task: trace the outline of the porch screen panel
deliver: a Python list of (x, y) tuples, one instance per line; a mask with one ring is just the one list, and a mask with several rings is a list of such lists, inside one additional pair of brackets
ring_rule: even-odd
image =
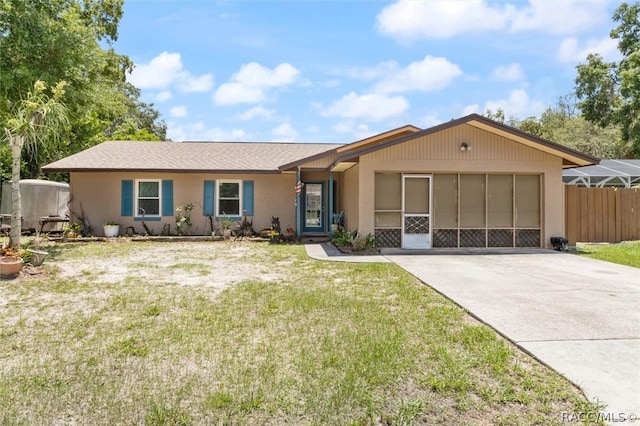
[(434, 228), (456, 228), (458, 225), (458, 176), (455, 174), (436, 174), (433, 177)]
[(402, 185), (401, 174), (397, 173), (375, 173), (375, 210), (401, 210), (402, 206)]
[(429, 180), (422, 178), (407, 178), (405, 181), (405, 203), (404, 214), (426, 214), (430, 213), (429, 208), (429, 201), (430, 197), (429, 188)]
[(487, 223), (488, 227), (513, 227), (513, 175), (488, 175), (487, 202)]
[(515, 178), (515, 195), (516, 217), (516, 227), (539, 227), (541, 222), (540, 219), (540, 177), (537, 175), (517, 175)]
[(375, 227), (386, 228), (397, 228), (401, 227), (401, 214), (396, 212), (375, 212)]
[(460, 227), (485, 227), (486, 221), (485, 217), (486, 213), (485, 197), (486, 175), (460, 175)]
[(374, 231), (376, 238), (376, 245), (380, 247), (400, 247), (401, 241), (402, 213), (402, 177), (400, 173), (376, 173), (374, 181), (374, 208), (375, 220)]

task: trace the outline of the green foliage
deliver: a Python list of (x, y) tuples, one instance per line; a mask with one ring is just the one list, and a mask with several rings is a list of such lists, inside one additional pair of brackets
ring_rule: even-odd
[(350, 231), (343, 229), (338, 229), (333, 235), (331, 241), (337, 248), (350, 249), (356, 252), (361, 252), (375, 247), (375, 236), (370, 233), (365, 237), (358, 235), (358, 230)]
[(579, 244), (577, 254), (614, 263), (640, 268), (640, 241), (631, 241), (615, 244)]
[(146, 414), (145, 417), (145, 424), (151, 426), (187, 426), (192, 424), (189, 414), (179, 407), (170, 407), (168, 408), (154, 403)]
[(10, 242), (11, 248), (20, 245), (21, 225), (19, 219), (22, 215), (19, 187), (21, 176), (21, 160), (23, 152), (37, 153), (39, 147), (46, 148), (50, 144), (54, 144), (61, 139), (61, 135), (69, 123), (67, 109), (62, 101), (65, 91), (66, 81), (61, 81), (50, 88), (51, 95), (47, 94), (47, 86), (43, 81), (37, 80), (27, 92), (26, 96), (14, 104), (10, 116), (4, 121), (4, 132), (0, 136), (0, 140), (7, 139), (10, 146), (12, 156), (11, 167), (12, 191), (11, 210), (12, 218), (11, 223)]
[[(0, 289), (9, 301), (0, 311), (0, 357), (5, 360), (0, 381), (0, 424), (56, 424), (61, 413), (78, 424), (104, 425), (121, 424), (173, 425), (189, 424), (262, 425), (371, 425), (476, 424), (488, 418), (491, 424), (561, 425), (561, 413), (596, 413), (600, 410), (560, 375), (519, 351), (489, 328), (470, 319), (465, 311), (392, 263), (319, 262), (307, 257), (304, 246), (238, 242), (201, 242), (189, 244), (187, 254), (184, 243), (124, 242), (50, 245), (50, 269), (23, 282), (0, 281)], [(188, 267), (186, 260), (210, 272), (205, 277)], [(113, 274), (114, 263), (123, 268), (123, 275)], [(186, 266), (177, 270), (165, 268), (178, 262)]]
[(622, 139), (630, 144), (632, 155), (640, 156), (640, 92), (640, 23), (640, 3), (631, 4), (624, 3), (616, 9), (613, 15), (613, 20), (619, 25), (610, 32), (611, 38), (618, 40), (618, 48), (624, 57), (618, 62), (606, 62), (600, 55), (594, 54), (589, 55), (586, 62), (577, 66), (578, 75), (576, 79), (575, 93), (580, 100), (579, 106), (585, 119), (603, 127), (613, 124), (620, 128)]
[(541, 137), (594, 156), (600, 158), (626, 158), (630, 153), (630, 146), (622, 140), (620, 129), (614, 125), (609, 125), (605, 127), (601, 127), (587, 120), (578, 114), (577, 100), (575, 96), (567, 95), (559, 99), (555, 107), (547, 109), (542, 115), (539, 121), (542, 128)]
[(495, 112), (488, 110), (485, 116), (541, 138), (546, 139), (599, 158), (627, 158), (631, 152), (631, 145), (623, 140), (619, 127), (612, 124), (602, 127), (587, 120), (579, 114), (576, 97), (572, 95), (567, 95), (559, 98), (558, 102), (555, 106), (547, 108), (539, 118), (531, 117), (522, 120), (512, 116), (506, 119), (504, 110), (499, 109)]
[(176, 231), (178, 235), (184, 235), (186, 229), (192, 227), (192, 222), (190, 214), (194, 207), (192, 203), (185, 204), (187, 205), (176, 207), (176, 212), (180, 213), (175, 216), (176, 226)]
[(39, 178), (41, 165), (82, 150), (110, 138), (161, 139), (166, 138), (166, 126), (163, 121), (158, 122), (159, 114), (152, 106), (139, 101), (140, 91), (125, 81), (126, 72), (132, 70), (133, 64), (127, 56), (116, 53), (111, 44), (117, 40), (117, 27), (122, 14), (123, 0), (88, 1), (84, 0), (0, 0), (0, 69), (12, 71), (3, 73), (0, 88), (0, 123), (5, 127), (14, 106), (31, 87), (34, 81), (41, 80), (50, 85), (62, 80), (67, 80), (65, 99), (71, 126), (65, 137), (49, 145), (49, 149), (23, 156), (23, 176)]
[(339, 247), (350, 246), (352, 240), (356, 238), (358, 231), (351, 231), (344, 229), (339, 229), (333, 233), (333, 238), (332, 236), (331, 242), (335, 245)]

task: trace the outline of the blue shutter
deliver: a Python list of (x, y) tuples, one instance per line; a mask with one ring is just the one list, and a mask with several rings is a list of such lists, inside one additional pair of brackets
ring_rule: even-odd
[(134, 185), (133, 180), (121, 180), (121, 216), (133, 216), (133, 195)]
[(214, 216), (215, 211), (214, 207), (215, 199), (215, 181), (211, 180), (205, 180), (204, 183), (203, 206), (203, 216)]
[(244, 180), (243, 183), (243, 209), (247, 216), (254, 216), (254, 181), (250, 180)]
[(174, 212), (173, 201), (173, 180), (162, 180), (162, 216), (173, 216)]

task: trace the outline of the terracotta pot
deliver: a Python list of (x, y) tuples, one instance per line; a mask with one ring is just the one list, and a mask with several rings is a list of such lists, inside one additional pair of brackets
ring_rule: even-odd
[(22, 258), (11, 256), (4, 256), (0, 258), (0, 276), (6, 277), (15, 276), (22, 270), (23, 262)]

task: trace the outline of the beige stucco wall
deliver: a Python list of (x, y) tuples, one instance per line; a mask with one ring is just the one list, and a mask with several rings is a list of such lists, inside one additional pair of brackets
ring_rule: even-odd
[(345, 213), (346, 225), (347, 229), (352, 230), (358, 229), (359, 220), (359, 204), (360, 186), (359, 182), (360, 176), (360, 165), (355, 165), (344, 172), (344, 180), (342, 196), (342, 209)]
[[(468, 125), (460, 126), (361, 156), (356, 180), (359, 184), (357, 203), (359, 212), (356, 223), (349, 221), (349, 228), (358, 228), (364, 235), (374, 232), (374, 186), (375, 172), (382, 171), (409, 173), (532, 173), (542, 174), (542, 241), (545, 246), (549, 246), (549, 237), (564, 234), (564, 186), (562, 180), (562, 159), (560, 158)], [(466, 142), (471, 146), (471, 150), (464, 152), (459, 149), (462, 142)]]
[[(254, 180), (254, 208), (253, 229), (257, 231), (271, 225), (271, 216), (279, 217), (282, 228), (289, 226), (295, 228), (295, 174), (261, 174), (257, 175), (235, 174), (230, 175), (187, 173), (90, 172), (75, 172), (70, 175), (71, 194), (72, 198), (71, 205), (72, 214), (80, 216), (81, 210), (94, 228), (93, 234), (99, 236), (103, 235), (102, 225), (109, 220), (116, 220), (121, 226), (121, 232), (131, 225), (140, 234), (143, 230), (141, 221), (134, 221), (133, 217), (121, 217), (121, 180), (152, 179), (173, 180), (174, 208), (191, 202), (196, 206), (191, 213), (193, 226), (188, 233), (202, 235), (210, 233), (209, 221), (202, 213), (204, 181), (221, 179)], [(158, 234), (162, 231), (164, 224), (170, 224), (172, 233), (175, 233), (175, 217), (162, 217), (161, 221), (144, 221), (154, 233)]]

